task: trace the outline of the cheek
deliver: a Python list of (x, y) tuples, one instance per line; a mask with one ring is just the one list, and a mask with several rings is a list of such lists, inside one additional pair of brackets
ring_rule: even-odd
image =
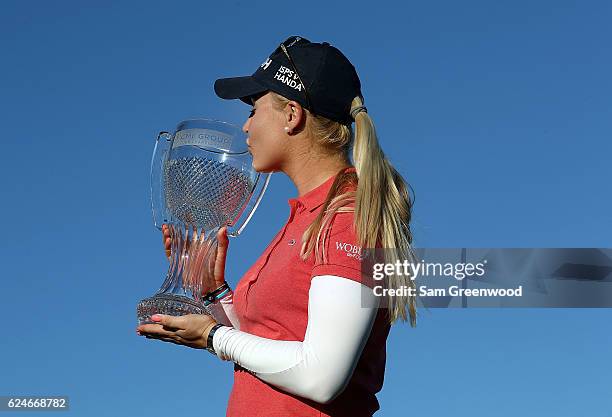
[(277, 170), (284, 159), (285, 149), (283, 142), (284, 137), (275, 134), (268, 129), (258, 132), (257, 138), (252, 142), (253, 166), (258, 171), (262, 171)]
[(287, 136), (284, 131), (284, 119), (267, 108), (261, 108), (250, 121), (249, 129), (249, 140), (253, 157), (253, 165), (256, 170), (262, 172), (268, 172), (276, 170), (282, 163), (286, 152)]

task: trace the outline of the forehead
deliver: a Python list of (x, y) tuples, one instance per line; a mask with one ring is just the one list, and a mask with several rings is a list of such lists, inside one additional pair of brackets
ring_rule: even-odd
[(271, 95), (269, 91), (268, 92), (252, 96), (250, 98), (252, 105), (265, 103), (269, 101)]

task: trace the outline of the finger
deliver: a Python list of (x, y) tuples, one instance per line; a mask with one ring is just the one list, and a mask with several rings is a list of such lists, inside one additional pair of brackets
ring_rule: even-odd
[(227, 227), (222, 227), (217, 234), (218, 246), (215, 263), (214, 270), (215, 283), (218, 285), (222, 285), (225, 281), (225, 269), (228, 246), (229, 246), (229, 240), (227, 234)]
[[(176, 260), (180, 259), (180, 252), (181, 254), (180, 243), (181, 239), (180, 238), (180, 234), (177, 229), (177, 228), (171, 225), (169, 228), (171, 249), (171, 253), (175, 254), (175, 258), (178, 253), (179, 255), (178, 259)], [(172, 264), (171, 263), (171, 268), (173, 268)]]
[(224, 247), (226, 250), (229, 244), (229, 240), (227, 234), (227, 227), (226, 226), (222, 227), (221, 227), (217, 233), (217, 238), (220, 247)]
[(156, 324), (142, 324), (137, 327), (137, 331), (143, 333), (148, 333), (155, 332), (162, 329), (164, 327)]
[(162, 224), (162, 234), (164, 238), (170, 237), (170, 230), (168, 226), (169, 225), (164, 224), (163, 226)]
[(148, 339), (154, 339), (172, 343), (180, 345), (184, 344), (175, 339), (168, 337), (156, 336), (146, 335), (145, 337)]
[(147, 324), (139, 326), (137, 330), (143, 335), (151, 337), (168, 337), (172, 336), (175, 332), (169, 331), (162, 326), (158, 325)]
[(171, 247), (172, 249), (172, 242), (170, 238), (166, 238), (164, 242), (165, 254), (166, 252), (167, 257), (171, 257), (170, 256), (172, 252)]
[(196, 259), (194, 263), (194, 286), (196, 294), (202, 294), (206, 292), (209, 285), (214, 285), (209, 283), (203, 266), (208, 254), (208, 241), (206, 232), (203, 228), (195, 245), (195, 253)]
[(205, 289), (206, 292), (211, 291), (218, 287), (218, 285), (216, 285), (217, 279), (215, 275), (215, 268), (217, 260), (218, 246), (218, 241), (215, 239), (209, 239), (207, 248), (208, 254), (204, 267), (205, 275), (207, 279), (206, 286), (210, 288)]
[(177, 329), (184, 329), (183, 324), (184, 319), (180, 316), (173, 316), (161, 314), (155, 314), (151, 316), (151, 320), (157, 323), (157, 324), (161, 324), (164, 328)]
[(173, 340), (181, 343), (182, 344), (188, 343), (190, 339), (194, 339), (194, 331), (182, 330), (176, 330), (170, 331), (158, 325), (149, 325), (150, 326), (157, 326), (155, 327), (144, 327), (148, 325), (144, 325), (138, 328), (139, 335), (142, 335), (148, 338)]
[[(195, 290), (195, 276), (197, 260), (198, 253), (200, 248), (197, 244), (198, 240), (198, 229), (195, 225), (191, 227), (187, 236), (188, 240), (190, 249), (189, 250), (189, 256), (184, 266), (183, 274), (184, 276), (184, 288), (185, 288), (194, 292)], [(189, 238), (189, 233), (191, 234), (191, 238)]]
[(165, 224), (163, 225), (162, 226), (162, 230), (163, 234), (162, 237), (162, 241), (164, 245), (165, 251), (167, 257), (170, 258), (171, 254), (171, 247), (172, 241), (170, 235), (170, 231), (167, 225)]
[(173, 343), (174, 344), (180, 345), (184, 344), (182, 343), (178, 340), (171, 338), (169, 338), (163, 337), (158, 339), (167, 342)]

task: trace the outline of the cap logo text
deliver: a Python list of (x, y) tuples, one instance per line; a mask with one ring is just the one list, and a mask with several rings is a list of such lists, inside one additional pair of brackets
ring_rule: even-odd
[(274, 76), (274, 80), (275, 79), (287, 85), (292, 88), (301, 92), (302, 86), (296, 73), (292, 70), (288, 68), (281, 65), (280, 67)]

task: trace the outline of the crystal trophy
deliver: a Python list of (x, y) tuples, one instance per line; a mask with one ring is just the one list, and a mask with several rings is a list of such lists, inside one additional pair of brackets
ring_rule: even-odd
[(252, 159), (246, 144), (246, 137), (239, 127), (225, 122), (206, 119), (193, 119), (180, 122), (174, 133), (160, 132), (156, 141), (151, 164), (151, 202), (154, 224), (160, 231), (164, 223), (168, 226), (172, 243), (169, 267), (161, 288), (151, 297), (141, 300), (137, 307), (138, 324), (153, 323), (149, 317), (156, 313), (176, 316), (190, 314), (209, 314), (203, 300), (205, 294), (214, 289), (214, 266), (218, 244), (216, 234), (221, 227), (228, 226), (228, 236), (235, 237), (241, 233), (253, 215), (266, 190), (271, 174), (259, 174), (252, 166)]

